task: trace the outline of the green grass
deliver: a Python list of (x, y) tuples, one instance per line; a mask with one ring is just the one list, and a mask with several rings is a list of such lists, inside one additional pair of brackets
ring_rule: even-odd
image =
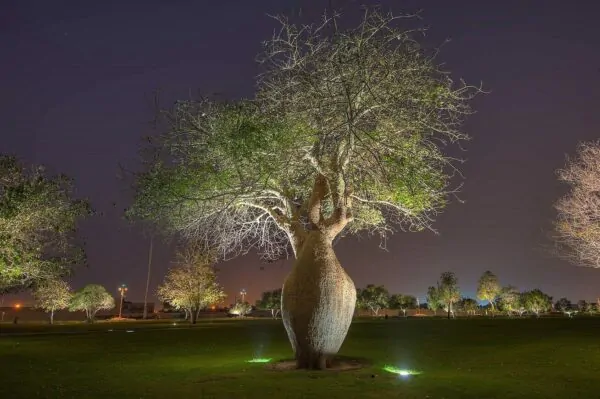
[[(371, 366), (360, 370), (339, 372), (275, 371), (266, 369), (265, 364), (247, 362), (256, 358), (286, 359), (292, 356), (281, 321), (264, 320), (226, 320), (201, 323), (193, 328), (171, 326), (167, 323), (96, 324), (91, 333), (11, 336), (6, 333), (31, 331), (31, 327), (3, 325), (0, 335), (0, 397), (13, 399), (54, 398), (319, 398), (564, 398), (597, 398), (600, 391), (600, 318), (552, 319), (480, 319), (466, 320), (416, 319), (354, 322), (340, 354), (370, 360)], [(420, 375), (402, 376), (382, 370), (386, 366), (416, 371)], [(85, 332), (90, 326), (56, 326), (71, 331)]]

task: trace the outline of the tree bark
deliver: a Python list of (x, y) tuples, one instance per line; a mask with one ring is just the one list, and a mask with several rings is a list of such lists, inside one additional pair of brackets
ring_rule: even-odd
[(191, 324), (196, 324), (197, 320), (197, 312), (193, 309), (189, 311), (189, 319)]
[(54, 309), (52, 309), (50, 315), (50, 324), (52, 325), (54, 321)]
[(319, 230), (313, 230), (308, 233), (292, 270), (284, 282), (282, 297), (281, 315), (296, 358), (297, 368), (310, 369), (324, 369), (329, 366), (332, 356), (336, 354), (344, 341), (354, 313), (356, 300), (356, 290), (353, 282), (341, 266), (333, 250), (331, 236)]

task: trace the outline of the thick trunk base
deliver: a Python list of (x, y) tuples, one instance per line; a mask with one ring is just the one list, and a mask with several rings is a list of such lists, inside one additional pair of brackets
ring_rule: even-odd
[(356, 298), (356, 290), (353, 282), (341, 266), (333, 250), (331, 241), (319, 232), (312, 231), (307, 238), (290, 273), (284, 283), (282, 295), (282, 318), (296, 358), (298, 368), (311, 369), (326, 369), (331, 363), (332, 357), (338, 352), (345, 338), (354, 314)]

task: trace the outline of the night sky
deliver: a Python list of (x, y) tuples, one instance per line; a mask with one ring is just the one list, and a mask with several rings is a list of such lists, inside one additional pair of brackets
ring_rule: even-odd
[[(555, 297), (592, 300), (600, 295), (600, 270), (576, 267), (550, 255), (546, 249), (554, 213), (552, 204), (566, 190), (556, 180), (555, 170), (563, 165), (566, 153), (573, 153), (578, 142), (600, 137), (600, 2), (530, 1), (383, 1), (384, 6), (400, 13), (422, 9), (423, 24), (431, 28), (425, 42), (435, 46), (450, 38), (440, 56), (455, 78), (464, 77), (470, 84), (482, 81), (491, 94), (479, 97), (473, 105), (477, 112), (464, 127), (473, 139), (465, 145), (463, 204), (453, 202), (435, 224), (440, 233), (397, 233), (388, 244), (388, 252), (378, 249), (379, 240), (347, 238), (335, 247), (339, 257), (358, 288), (369, 283), (385, 284), (391, 291), (417, 295), (423, 300), (428, 285), (433, 285), (442, 271), (455, 271), (464, 294), (473, 295), (478, 277), (488, 268), (497, 274), (503, 284), (512, 284), (521, 289), (540, 288)], [(88, 197), (99, 214), (81, 224), (81, 233), (86, 237), (89, 267), (78, 269), (71, 283), (75, 288), (97, 282), (116, 294), (118, 284), (128, 283), (131, 300), (143, 300), (149, 241), (139, 227), (127, 225), (121, 214), (132, 198), (127, 183), (117, 179), (119, 162), (132, 169), (139, 165), (137, 155), (142, 136), (151, 134), (152, 91), (160, 88), (165, 103), (188, 96), (188, 92), (215, 93), (229, 99), (251, 96), (258, 67), (253, 58), (277, 25), (266, 14), (291, 13), (317, 17), (328, 5), (328, 1), (257, 0), (219, 1), (45, 1), (5, 0), (0, 7), (0, 151), (74, 177), (79, 196)], [(280, 287), (292, 261), (261, 266), (256, 256), (250, 255), (220, 264), (220, 280), (232, 301), (241, 288), (246, 288), (252, 303), (263, 290)], [(152, 293), (167, 269), (173, 252), (168, 244), (156, 243), (153, 268)], [(333, 1), (334, 8), (352, 9), (348, 21), (353, 21), (358, 1)]]

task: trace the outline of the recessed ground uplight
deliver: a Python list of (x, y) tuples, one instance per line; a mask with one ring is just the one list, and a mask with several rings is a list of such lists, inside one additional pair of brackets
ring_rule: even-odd
[(273, 359), (269, 358), (256, 358), (249, 360), (246, 362), (251, 363), (267, 363), (271, 361)]
[(421, 372), (413, 370), (405, 369), (398, 368), (393, 366), (385, 366), (383, 369), (388, 372), (400, 375), (401, 376), (406, 376), (417, 375), (421, 374)]

